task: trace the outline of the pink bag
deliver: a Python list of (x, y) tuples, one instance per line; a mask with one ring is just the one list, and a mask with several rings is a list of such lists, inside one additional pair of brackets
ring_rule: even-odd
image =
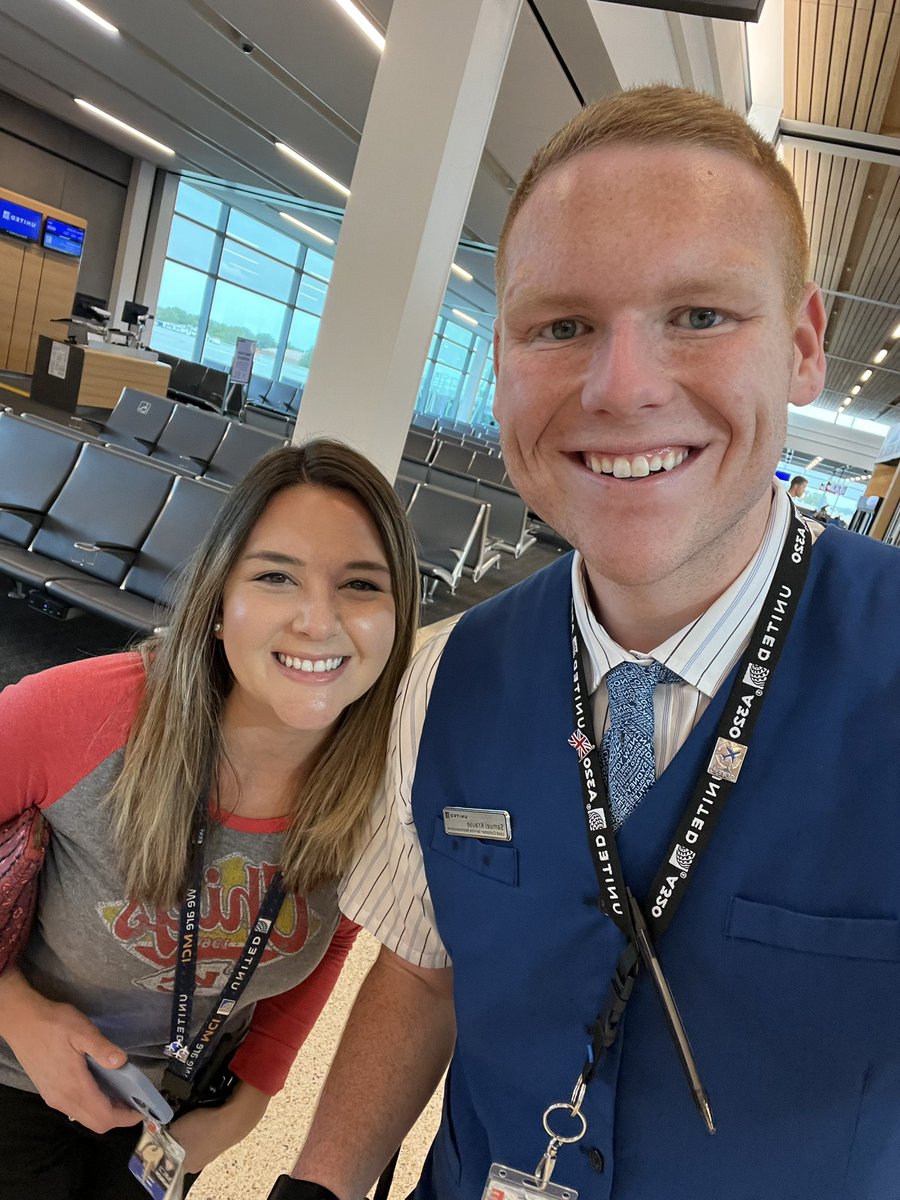
[(29, 938), (36, 908), (38, 889), (38, 877), (44, 859), (50, 831), (40, 809), (33, 807), (26, 810), (17, 817), (0, 826), (0, 975), (16, 961)]

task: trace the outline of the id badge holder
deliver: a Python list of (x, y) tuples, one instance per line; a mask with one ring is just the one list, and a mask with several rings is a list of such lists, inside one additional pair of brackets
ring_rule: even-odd
[(140, 1138), (128, 1164), (131, 1173), (154, 1200), (182, 1200), (184, 1184), (183, 1165), (186, 1151), (164, 1127), (152, 1121), (146, 1121)]
[(482, 1200), (549, 1200), (577, 1200), (578, 1190), (549, 1182), (540, 1183), (535, 1175), (529, 1175), (499, 1163), (493, 1163), (490, 1169), (482, 1196)]

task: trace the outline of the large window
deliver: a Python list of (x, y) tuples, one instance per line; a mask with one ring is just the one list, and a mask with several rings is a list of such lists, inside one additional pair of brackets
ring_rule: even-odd
[(417, 411), (444, 419), (456, 419), (477, 425), (491, 425), (494, 384), (493, 365), (490, 341), (482, 334), (441, 316), (433, 336), (417, 401)]
[(237, 338), (249, 338), (257, 342), (254, 375), (305, 383), (314, 347), (332, 266), (331, 260), (290, 236), (215, 199), (184, 179), (179, 185), (151, 343), (158, 350), (227, 370), (232, 362)]
[[(257, 343), (253, 375), (302, 385), (307, 381), (334, 261), (288, 233), (216, 199), (193, 182), (179, 182), (151, 344), (157, 350), (226, 370), (231, 367), (237, 338), (249, 338)], [(491, 426), (494, 374), (490, 339), (484, 327), (442, 315), (435, 328), (419, 392), (416, 408), (431, 415)]]

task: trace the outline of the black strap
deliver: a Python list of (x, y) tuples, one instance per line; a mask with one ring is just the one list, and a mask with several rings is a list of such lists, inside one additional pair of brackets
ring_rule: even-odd
[[(645, 908), (648, 931), (654, 943), (667, 929), (681, 903), (701, 855), (706, 851), (724, 804), (748, 754), (749, 742), (796, 611), (809, 566), (812, 539), (806, 526), (792, 510), (791, 521), (772, 582), (740, 665), (719, 725), (708, 766), (695, 783), (692, 795), (656, 876)], [(572, 602), (571, 631), (573, 657), (573, 710), (576, 728), (569, 742), (579, 754), (582, 792), (589, 845), (600, 888), (599, 906), (629, 939), (616, 967), (605, 1006), (590, 1030), (592, 1040), (582, 1078), (590, 1080), (604, 1051), (613, 1043), (636, 978), (639, 961), (625, 878), (618, 852), (608, 795), (603, 777), (586, 678), (583, 645)]]
[(271, 929), (280, 912), (285, 896), (281, 872), (276, 873), (267, 890), (239, 958), (235, 964), (222, 991), (211, 1007), (205, 1023), (190, 1042), (191, 1018), (196, 981), (203, 871), (203, 853), (208, 823), (203, 820), (195, 834), (190, 883), (181, 911), (174, 983), (170, 1039), (165, 1052), (171, 1060), (164, 1073), (163, 1090), (171, 1099), (182, 1101), (190, 1096), (193, 1082), (199, 1068), (208, 1058), (261, 960), (270, 936)]

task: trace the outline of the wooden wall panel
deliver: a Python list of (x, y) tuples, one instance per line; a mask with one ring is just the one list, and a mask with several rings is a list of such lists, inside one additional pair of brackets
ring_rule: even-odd
[(14, 312), (13, 325), (9, 348), (7, 369), (25, 373), (39, 291), (43, 256), (40, 250), (33, 246), (25, 246), (18, 290)]
[(78, 260), (67, 260), (58, 255), (43, 255), (40, 287), (35, 310), (25, 370), (30, 373), (33, 369), (38, 337), (42, 334), (61, 340), (61, 329), (63, 338), (67, 327), (52, 323), (54, 319), (70, 315), (78, 277)]
[[(52, 334), (55, 327), (48, 324), (52, 318), (69, 315), (77, 285), (79, 260), (65, 257), (53, 251), (45, 251), (38, 243), (26, 243), (0, 237), (0, 331), (0, 368), (29, 373), (33, 367), (37, 336), (43, 333)], [(81, 217), (12, 191), (0, 183), (0, 192), (8, 199), (73, 225), (86, 229), (88, 223)], [(11, 322), (7, 335), (4, 322), (9, 319), (11, 313)]]
[(6, 365), (13, 326), (13, 320), (21, 273), (24, 247), (10, 239), (2, 238), (0, 242), (0, 365)]

